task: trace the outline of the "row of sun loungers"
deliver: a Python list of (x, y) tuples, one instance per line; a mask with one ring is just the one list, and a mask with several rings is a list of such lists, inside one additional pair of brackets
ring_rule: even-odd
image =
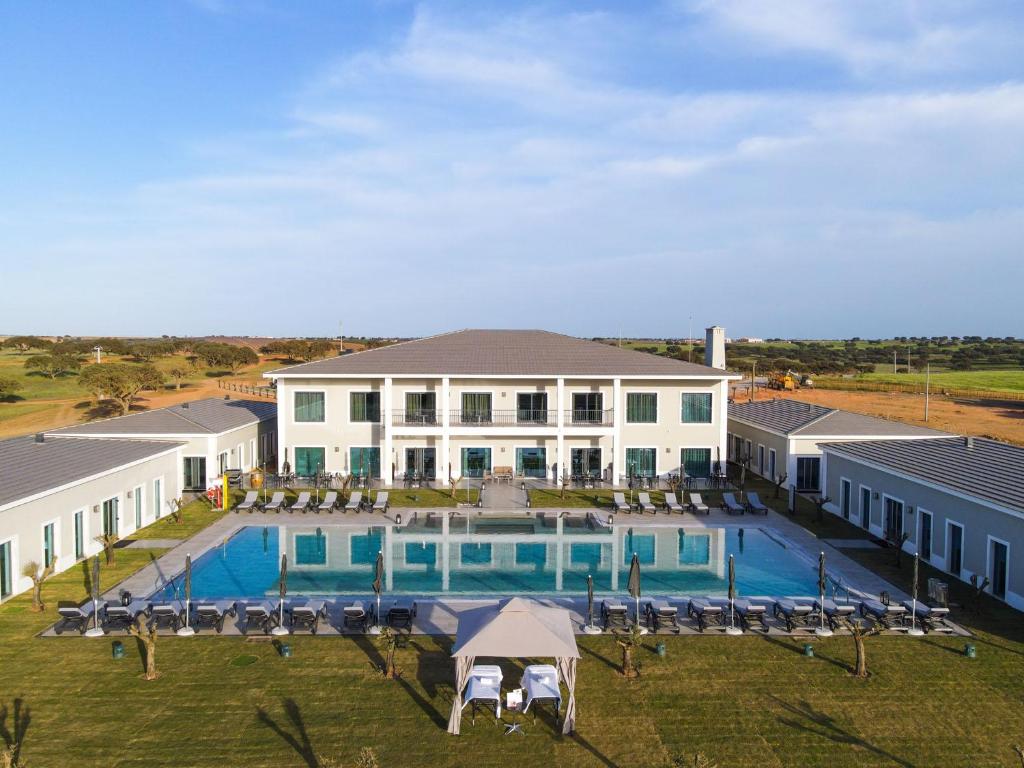
[(389, 506), (388, 492), (379, 492), (371, 505), (363, 501), (362, 492), (352, 492), (348, 502), (343, 505), (339, 499), (337, 491), (327, 491), (323, 500), (318, 503), (312, 499), (310, 492), (300, 492), (295, 502), (289, 505), (286, 501), (284, 491), (274, 492), (270, 501), (264, 503), (259, 501), (259, 491), (249, 491), (243, 501), (234, 508), (236, 512), (249, 511), (280, 512), (286, 510), (305, 513), (310, 511), (331, 513), (336, 510), (351, 511), (359, 511), (368, 505), (372, 512), (386, 512)]
[[(489, 706), (493, 705), (496, 719), (501, 719), (503, 674), (500, 666), (480, 664), (471, 668), (463, 696), (463, 709), (470, 705), (473, 724), (479, 703), (484, 702)], [(524, 669), (519, 686), (524, 691), (523, 713), (527, 712), (532, 704), (546, 701), (552, 703), (556, 719), (560, 711), (562, 699), (560, 690), (558, 673), (554, 666), (545, 664), (529, 665)]]
[[(278, 605), (268, 601), (194, 601), (189, 605), (188, 624), (198, 632), (206, 628), (221, 633), (228, 618), (237, 619), (240, 630), (245, 633), (255, 630), (268, 634), (282, 622)], [(184, 626), (186, 619), (184, 601), (140, 603), (136, 600), (132, 605), (108, 604), (100, 606), (99, 623), (106, 631), (127, 630), (141, 615), (149, 626), (175, 631)], [(284, 626), (293, 632), (305, 631), (316, 635), (322, 622), (329, 623), (330, 617), (326, 601), (314, 599), (286, 602), (284, 613)], [(356, 601), (342, 607), (340, 630), (344, 632), (364, 632), (376, 623), (375, 609), (360, 601)], [(93, 623), (92, 613), (75, 606), (58, 607), (60, 620), (55, 627), (56, 635), (73, 630), (83, 634)], [(385, 623), (394, 629), (411, 631), (416, 614), (416, 602), (393, 601), (384, 613)]]
[[(709, 514), (709, 508), (703, 501), (700, 493), (691, 493), (689, 502), (685, 504), (679, 502), (674, 492), (666, 492), (663, 507), (667, 513), (690, 511), (694, 513)], [(637, 497), (638, 502), (635, 508), (642, 513), (648, 512), (656, 515), (657, 508), (650, 498), (650, 494), (646, 492), (640, 492)], [(624, 492), (613, 492), (613, 504), (616, 512), (630, 513), (635, 509), (625, 498)]]

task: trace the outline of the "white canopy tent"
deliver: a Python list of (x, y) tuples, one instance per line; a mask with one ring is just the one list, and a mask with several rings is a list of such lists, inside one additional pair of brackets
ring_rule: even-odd
[(530, 658), (554, 656), (560, 679), (569, 691), (563, 724), (563, 733), (569, 734), (575, 729), (576, 707), (574, 692), (577, 661), (580, 657), (569, 612), (563, 609), (545, 606), (523, 598), (512, 598), (493, 606), (471, 609), (460, 613), (455, 647), (452, 654), (456, 661), (456, 690), (447, 731), (459, 735), (463, 705), (462, 696), (476, 657)]

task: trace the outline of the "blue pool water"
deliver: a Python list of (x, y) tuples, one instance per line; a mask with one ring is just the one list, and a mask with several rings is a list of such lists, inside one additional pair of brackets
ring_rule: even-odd
[[(615, 530), (523, 533), (520, 526), (502, 534), (500, 526), (488, 525), (488, 533), (465, 531), (444, 536), (439, 530), (330, 527), (248, 526), (193, 562), (193, 596), (200, 599), (249, 598), (276, 595), (282, 551), (288, 554), (288, 593), (294, 595), (368, 594), (372, 591), (373, 569), (378, 551), (386, 551), (386, 592), (425, 596), (450, 594), (499, 595), (544, 594), (584, 594), (587, 574), (593, 575), (597, 593), (625, 592), (630, 561), (635, 551), (641, 564), (644, 595), (724, 595), (727, 591), (727, 555), (735, 554), (738, 594), (750, 596), (814, 595), (817, 591), (817, 564), (776, 537), (756, 528), (693, 528), (616, 526)], [(180, 596), (181, 578), (178, 574), (160, 593), (165, 598)]]

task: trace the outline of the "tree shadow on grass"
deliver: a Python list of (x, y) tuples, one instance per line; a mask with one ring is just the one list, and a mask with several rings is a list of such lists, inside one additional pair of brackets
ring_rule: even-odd
[[(815, 647), (815, 653), (814, 658), (821, 660), (847, 672), (852, 672), (851, 666), (833, 657), (820, 653), (820, 645)], [(764, 640), (772, 644), (790, 651), (799, 655), (803, 656), (803, 649), (780, 639), (764, 633), (762, 636)], [(810, 642), (813, 638), (809, 636), (805, 639)], [(803, 640), (798, 637), (793, 639)]]
[(589, 752), (604, 765), (608, 768), (619, 768), (618, 764), (611, 760), (598, 750), (588, 741), (582, 737), (576, 731), (567, 737)]
[(814, 709), (810, 703), (803, 701), (793, 705), (773, 695), (774, 701), (794, 717), (790, 718), (779, 716), (778, 721), (784, 725), (826, 739), (835, 743), (859, 747), (905, 768), (914, 768), (913, 764), (846, 731), (830, 716)]
[[(5, 748), (11, 752), (11, 764), (15, 766), (20, 765), (20, 755), (26, 733), (31, 722), (31, 711), (22, 698), (14, 698), (11, 713), (5, 705), (0, 708), (0, 736), (3, 740)], [(11, 724), (9, 727), (7, 722), (9, 714), (11, 715)]]
[(285, 699), (283, 703), (286, 716), (296, 731), (295, 736), (274, 720), (262, 707), (257, 707), (257, 718), (264, 725), (272, 730), (302, 758), (308, 768), (318, 768), (319, 761), (310, 741), (297, 703), (292, 699)]
[(379, 672), (383, 670), (385, 662), (383, 657), (375, 644), (368, 635), (361, 635), (353, 635), (352, 638), (355, 643), (364, 653), (367, 657), (368, 661), (373, 669)]
[(584, 645), (580, 645), (579, 650), (586, 654), (591, 656), (604, 664), (611, 669), (620, 672), (621, 666), (612, 660), (596, 652), (590, 648)]

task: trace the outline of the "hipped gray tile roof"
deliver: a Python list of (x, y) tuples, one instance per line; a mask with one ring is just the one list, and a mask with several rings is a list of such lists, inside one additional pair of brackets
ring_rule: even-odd
[(167, 441), (144, 441), (130, 440), (45, 437), (42, 443), (37, 442), (33, 435), (0, 441), (0, 506), (22, 499), (148, 458), (158, 455), (183, 443)]
[(276, 418), (276, 403), (252, 400), (215, 398), (208, 398), (158, 409), (53, 430), (51, 434), (58, 436), (73, 435), (101, 436), (108, 435), (203, 435), (218, 434), (256, 422)]
[(825, 437), (942, 437), (950, 434), (940, 431), (903, 423), (785, 398), (780, 399), (730, 404), (727, 416), (792, 437), (810, 438)]
[(377, 375), (564, 376), (632, 376), (725, 377), (730, 375), (725, 371), (679, 360), (540, 330), (464, 330), (275, 370), (266, 376)]
[(972, 446), (964, 436), (930, 440), (903, 440), (821, 443), (824, 452), (866, 461), (893, 471), (971, 496), (1024, 512), (1024, 485), (1020, 482), (1024, 471), (1024, 448), (985, 438), (971, 438)]

